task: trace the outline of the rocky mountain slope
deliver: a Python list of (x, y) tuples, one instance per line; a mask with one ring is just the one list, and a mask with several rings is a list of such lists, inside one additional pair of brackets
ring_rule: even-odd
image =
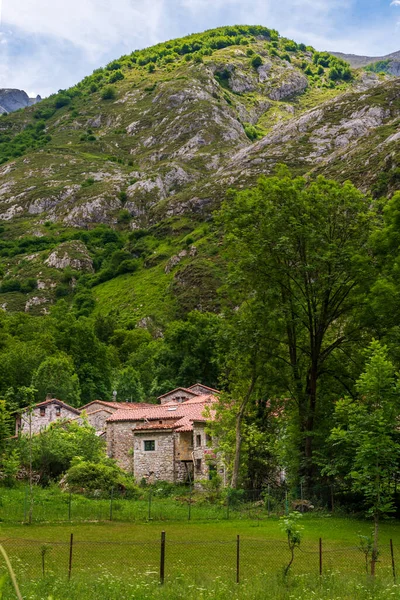
[(21, 90), (15, 89), (6, 89), (2, 88), (0, 91), (0, 114), (5, 114), (19, 110), (19, 109), (34, 105), (41, 101), (41, 97), (39, 95), (34, 98), (29, 98), (26, 92)]
[(73, 87), (21, 112), (0, 117), (0, 220), (2, 224), (0, 305), (6, 310), (23, 310), (36, 313), (46, 312), (50, 303), (62, 297), (72, 299), (79, 289), (90, 289), (100, 309), (117, 308), (139, 321), (167, 319), (195, 308), (215, 310), (216, 292), (224, 276), (218, 250), (218, 241), (210, 217), (229, 187), (251, 185), (260, 175), (272, 173), (278, 163), (287, 163), (294, 173), (324, 174), (342, 180), (350, 178), (361, 188), (376, 194), (390, 194), (400, 186), (400, 80), (379, 72), (352, 69), (341, 59), (280, 37), (276, 32), (263, 27), (227, 27), (169, 42), (119, 58)]
[(390, 54), (378, 57), (361, 56), (352, 54), (348, 54), (337, 52), (332, 52), (332, 54), (349, 63), (352, 67), (357, 69), (365, 67), (376, 72), (382, 71), (398, 77), (400, 74), (400, 51), (398, 51)]

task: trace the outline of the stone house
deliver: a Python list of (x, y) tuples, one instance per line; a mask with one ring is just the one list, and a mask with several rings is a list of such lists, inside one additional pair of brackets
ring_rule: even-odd
[(26, 408), (16, 415), (16, 436), (20, 433), (29, 434), (30, 428), (33, 435), (37, 434), (43, 429), (47, 427), (53, 422), (60, 419), (74, 419), (80, 415), (80, 411), (57, 399), (53, 398), (48, 398), (43, 402), (36, 404), (30, 411)]
[(210, 477), (212, 472), (217, 468), (216, 458), (212, 446), (212, 440), (205, 432), (207, 421), (212, 420), (215, 411), (213, 406), (217, 400), (218, 391), (198, 384), (188, 388), (178, 388), (158, 398), (160, 404), (145, 408), (118, 410), (106, 420), (106, 435), (108, 455), (116, 460), (123, 469), (133, 474), (137, 481), (145, 480), (150, 482), (161, 480), (173, 482), (196, 481)]
[(123, 402), (107, 401), (95, 400), (82, 407), (79, 408), (80, 415), (79, 419), (82, 420), (82, 416), (84, 415), (89, 424), (100, 434), (105, 433), (106, 425), (106, 420), (118, 410), (123, 409), (129, 410), (142, 409), (145, 407), (153, 407), (153, 404)]

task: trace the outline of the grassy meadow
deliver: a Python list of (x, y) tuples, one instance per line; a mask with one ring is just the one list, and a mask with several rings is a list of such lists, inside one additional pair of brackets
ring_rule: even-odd
[[(24, 598), (82, 599), (95, 597), (106, 598), (237, 598), (255, 599), (268, 597), (297, 599), (316, 598), (400, 598), (400, 589), (393, 581), (389, 540), (393, 539), (395, 559), (400, 561), (400, 522), (393, 521), (382, 524), (380, 553), (375, 584), (365, 574), (365, 557), (358, 548), (359, 534), (369, 535), (372, 524), (363, 520), (310, 514), (303, 517), (303, 540), (298, 550), (288, 578), (283, 579), (283, 569), (290, 557), (285, 538), (275, 517), (262, 521), (241, 520), (192, 522), (76, 523), (20, 525), (2, 524), (0, 528), (1, 542), (9, 554), (17, 575)], [(160, 547), (161, 529), (166, 532), (165, 569), (165, 586), (159, 585)], [(236, 585), (237, 553), (237, 535), (240, 535), (240, 584)], [(319, 537), (322, 541), (323, 577), (319, 577)], [(71, 532), (73, 536), (71, 577), (68, 581)], [(14, 598), (11, 587), (6, 587), (2, 598)], [(0, 574), (6, 569), (2, 565)]]

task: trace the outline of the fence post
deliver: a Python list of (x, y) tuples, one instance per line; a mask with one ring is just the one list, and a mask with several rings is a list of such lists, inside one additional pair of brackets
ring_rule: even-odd
[(192, 486), (190, 486), (189, 500), (188, 507), (188, 520), (191, 520), (191, 513), (192, 495)]
[(319, 538), (319, 575), (322, 576), (323, 569), (323, 565), (322, 546), (322, 538)]
[(69, 559), (69, 563), (68, 578), (70, 581), (71, 576), (72, 566), (73, 548), (73, 533), (71, 533), (70, 538), (70, 544)]
[(70, 492), (69, 496), (68, 513), (68, 519), (70, 522), (71, 518), (71, 508), (72, 496), (72, 492)]
[(237, 535), (236, 552), (236, 583), (239, 584), (240, 578), (240, 535)]
[(160, 563), (160, 584), (162, 585), (164, 584), (165, 574), (165, 552), (166, 536), (165, 531), (161, 531), (161, 542)]
[(113, 517), (113, 503), (114, 487), (112, 487), (110, 493), (110, 511), (109, 520), (112, 521)]
[(393, 541), (391, 538), (390, 540), (391, 559), (392, 563), (392, 570), (394, 581), (395, 582), (396, 582), (396, 578), (395, 561), (394, 556)]
[(148, 519), (150, 522), (151, 518), (151, 512), (152, 494), (152, 490), (150, 487), (149, 491), (148, 506)]
[(28, 486), (26, 486), (25, 489), (24, 506), (24, 521), (26, 524), (27, 518), (27, 502), (28, 490)]

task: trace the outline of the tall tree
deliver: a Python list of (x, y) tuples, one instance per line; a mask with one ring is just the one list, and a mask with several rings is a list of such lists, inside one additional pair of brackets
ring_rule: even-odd
[(49, 357), (41, 363), (33, 377), (32, 384), (36, 390), (36, 397), (39, 402), (45, 400), (47, 393), (73, 406), (79, 406), (81, 394), (78, 376), (75, 372), (72, 358), (62, 353), (55, 356)]
[(369, 236), (375, 217), (370, 201), (349, 182), (342, 185), (321, 177), (310, 183), (303, 177), (292, 178), (286, 168), (282, 167), (277, 177), (259, 179), (257, 187), (244, 191), (230, 191), (220, 213), (230, 272), (229, 284), (233, 300), (237, 304), (255, 300), (262, 308), (253, 324), (255, 330), (262, 331), (264, 345), (273, 349), (274, 360), (281, 362), (281, 393), (290, 395), (296, 403), (298, 426), (300, 434), (301, 476), (309, 491), (315, 476), (315, 466), (313, 458), (313, 440), (320, 407), (319, 394), (319, 382), (323, 376), (336, 376), (331, 368), (332, 360), (340, 351), (344, 357), (350, 344), (359, 337), (358, 311), (371, 277), (369, 246)]
[(382, 516), (386, 516), (395, 510), (394, 504), (395, 482), (399, 472), (400, 450), (399, 416), (400, 410), (400, 387), (394, 366), (387, 356), (387, 349), (374, 340), (368, 348), (366, 367), (356, 384), (358, 395), (357, 399), (346, 397), (336, 403), (335, 410), (336, 425), (332, 430), (331, 439), (335, 446), (341, 470), (343, 467), (343, 457), (347, 457), (347, 477), (351, 482), (352, 490), (362, 493), (369, 515), (374, 519), (374, 540), (371, 561), (371, 575), (375, 575), (375, 566), (378, 556), (378, 544), (379, 522)]

